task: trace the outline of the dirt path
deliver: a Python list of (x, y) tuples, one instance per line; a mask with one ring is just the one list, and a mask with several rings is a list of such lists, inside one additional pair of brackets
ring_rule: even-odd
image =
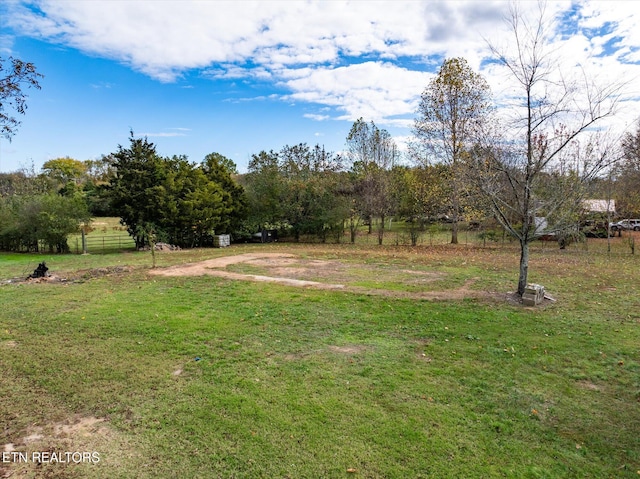
[[(475, 283), (478, 278), (473, 278), (466, 281), (464, 285), (458, 288), (441, 291), (412, 292), (370, 288), (302, 279), (297, 279), (301, 276), (330, 277), (339, 276), (340, 270), (345, 268), (344, 264), (334, 261), (310, 260), (303, 260), (292, 254), (278, 253), (248, 253), (237, 255), (222, 257), (195, 263), (189, 263), (149, 271), (153, 275), (174, 277), (179, 276), (198, 276), (207, 275), (236, 280), (264, 282), (272, 282), (290, 286), (323, 289), (340, 290), (368, 295), (416, 299), (444, 300), (487, 297), (495, 295), (487, 292), (470, 289), (471, 285)], [(287, 276), (269, 276), (237, 273), (225, 270), (228, 266), (239, 263), (248, 263), (269, 268), (276, 273), (287, 274)], [(415, 271), (416, 276), (424, 276), (425, 272)], [(288, 276), (299, 276), (294, 278)]]
[(207, 275), (237, 280), (248, 280), (262, 282), (273, 282), (292, 286), (303, 287), (311, 287), (325, 289), (342, 289), (345, 285), (337, 284), (330, 284), (313, 281), (304, 280), (282, 277), (274, 277), (258, 275), (236, 273), (224, 270), (227, 266), (239, 263), (249, 262), (266, 259), (275, 260), (273, 264), (280, 264), (282, 260), (295, 257), (294, 255), (277, 253), (264, 253), (256, 254), (248, 253), (244, 254), (217, 258), (196, 263), (191, 263), (173, 266), (162, 269), (153, 270), (149, 273), (162, 276), (196, 276)]

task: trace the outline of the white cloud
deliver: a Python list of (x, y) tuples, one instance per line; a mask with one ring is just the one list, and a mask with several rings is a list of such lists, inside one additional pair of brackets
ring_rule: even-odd
[(1, 35), (0, 33), (0, 53), (3, 57), (11, 55), (13, 44), (13, 36), (7, 35)]
[[(187, 71), (196, 69), (209, 78), (269, 82), (289, 92), (280, 99), (329, 106), (333, 111), (305, 117), (320, 120), (328, 118), (351, 120), (361, 117), (385, 124), (404, 127), (409, 126), (420, 94), (444, 57), (465, 57), (472, 68), (483, 71), (497, 96), (509, 95), (513, 90), (495, 66), (482, 64), (488, 52), (485, 38), (508, 49), (513, 48), (513, 40), (503, 19), (508, 13), (509, 3), (504, 1), (378, 1), (374, 2), (312, 1), (77, 1), (43, 0), (32, 4), (12, 2), (5, 6), (7, 22), (15, 31), (73, 47), (89, 54), (112, 58), (160, 81), (171, 82)], [(604, 80), (637, 77), (640, 67), (628, 62), (640, 62), (640, 2), (585, 1), (575, 4), (568, 1), (551, 1), (546, 4), (550, 15), (574, 9), (573, 25), (575, 29), (569, 37), (555, 39), (565, 67), (579, 64), (589, 75), (598, 75)], [(517, 2), (524, 16), (537, 14), (538, 2)], [(609, 52), (613, 39), (617, 50)]]
[(117, 1), (74, 1), (44, 0), (38, 3), (39, 13), (15, 3), (8, 21), (16, 29), (24, 33), (58, 41), (88, 53), (106, 56), (131, 64), (134, 68), (162, 80), (170, 80), (188, 68), (203, 68), (213, 64), (251, 60), (267, 68), (302, 63), (316, 64), (338, 62), (341, 55), (358, 56), (367, 55), (395, 58), (402, 56), (423, 56), (450, 51), (450, 45), (463, 44), (477, 36), (474, 43), (481, 43), (477, 32), (499, 16), (504, 9), (504, 2), (486, 2), (480, 7), (477, 2), (347, 2), (257, 2)]
[(285, 97), (292, 100), (331, 105), (344, 113), (340, 118), (354, 120), (360, 117), (379, 122), (390, 116), (413, 114), (420, 94), (432, 75), (424, 72), (410, 71), (390, 63), (376, 62), (366, 62), (335, 68), (326, 67), (320, 68), (305, 68), (283, 72), (281, 84), (293, 92)]
[[(136, 137), (143, 138), (141, 137), (155, 138), (159, 137), (161, 138), (182, 137), (187, 136), (184, 132), (149, 132), (147, 133), (136, 133)], [(183, 130), (189, 131), (186, 129), (180, 129)]]
[[(303, 115), (303, 117), (317, 121), (325, 121), (330, 119), (331, 117), (328, 115), (314, 114), (310, 114), (308, 113)], [(316, 136), (320, 135), (318, 134), (320, 133), (315, 133)]]

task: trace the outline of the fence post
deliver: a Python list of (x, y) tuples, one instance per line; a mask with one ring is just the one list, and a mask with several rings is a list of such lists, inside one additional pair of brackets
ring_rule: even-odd
[[(87, 254), (87, 245), (86, 241), (85, 232), (83, 228), (81, 232), (82, 246), (82, 252), (83, 254)], [(77, 238), (76, 241), (77, 243)]]

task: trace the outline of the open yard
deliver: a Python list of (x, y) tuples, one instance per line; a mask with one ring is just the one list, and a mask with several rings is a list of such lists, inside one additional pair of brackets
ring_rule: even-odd
[[(152, 270), (150, 252), (89, 255), (0, 254), (0, 449), (0, 477), (103, 478), (494, 478), (601, 478), (640, 477), (640, 256), (625, 252), (621, 238), (619, 252), (607, 256), (602, 248), (537, 248), (531, 258), (529, 281), (543, 284), (553, 299), (536, 308), (525, 308), (514, 300), (519, 252), (511, 246), (425, 245), (420, 247), (274, 244), (157, 253), (158, 268)], [(45, 280), (23, 281), (45, 259), (53, 276)]]

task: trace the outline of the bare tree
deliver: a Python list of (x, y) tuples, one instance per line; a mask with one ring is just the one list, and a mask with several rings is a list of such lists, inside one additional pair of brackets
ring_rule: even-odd
[(628, 132), (623, 136), (621, 144), (623, 151), (623, 159), (616, 169), (615, 173), (616, 193), (616, 210), (625, 217), (632, 217), (636, 218), (640, 216), (640, 120), (637, 120), (636, 129), (633, 133)]
[(354, 184), (355, 205), (361, 216), (369, 220), (369, 230), (371, 234), (373, 218), (378, 218), (378, 243), (382, 244), (384, 232), (385, 218), (391, 214), (393, 209), (393, 197), (390, 191), (390, 169), (394, 166), (397, 156), (397, 147), (387, 130), (378, 128), (373, 121), (368, 124), (361, 118), (354, 123), (346, 140), (347, 146), (347, 156), (351, 162), (351, 171)]
[(515, 113), (512, 118), (495, 129), (500, 131), (500, 135), (486, 134), (487, 138), (500, 138), (496, 143), (477, 148), (472, 156), (475, 163), (475, 179), (487, 199), (496, 218), (508, 232), (518, 240), (520, 248), (519, 278), (517, 292), (522, 295), (527, 285), (530, 243), (544, 233), (558, 233), (566, 229), (582, 200), (586, 183), (604, 171), (618, 157), (604, 133), (596, 131), (602, 119), (613, 115), (622, 90), (622, 84), (596, 86), (584, 72), (580, 80), (572, 80), (565, 76), (557, 54), (550, 42), (553, 24), (546, 17), (544, 4), (540, 2), (538, 16), (531, 22), (513, 5), (508, 22), (513, 34), (514, 52), (506, 52), (490, 44), (491, 51), (497, 62), (505, 68), (519, 91), (507, 109)]

